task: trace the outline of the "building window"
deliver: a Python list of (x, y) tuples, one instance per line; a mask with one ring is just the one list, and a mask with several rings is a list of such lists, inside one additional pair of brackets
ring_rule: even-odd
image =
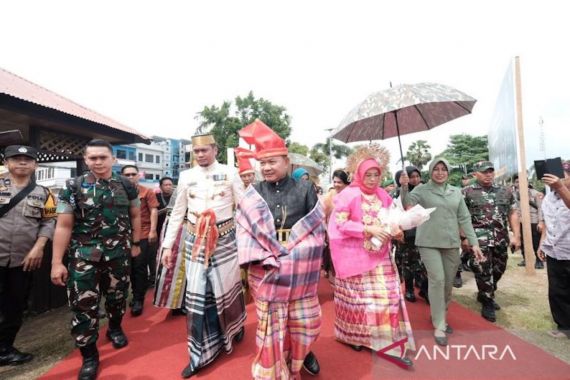
[(154, 176), (153, 174), (145, 174), (145, 179), (148, 180), (153, 180)]
[(127, 159), (127, 155), (126, 150), (121, 149), (117, 149), (116, 152), (116, 158), (121, 159)]
[(128, 154), (128, 159), (134, 161), (135, 161), (135, 152), (133, 151), (129, 151)]
[(145, 154), (145, 162), (149, 163), (153, 163), (154, 157), (152, 154)]
[(40, 181), (54, 179), (55, 177), (55, 169), (52, 167), (48, 167), (46, 168), (40, 168), (36, 170), (36, 180)]
[(156, 155), (156, 160), (155, 161), (158, 165), (160, 162), (160, 156), (158, 155)]
[(143, 155), (142, 153), (138, 153), (138, 161), (141, 162), (143, 161)]
[(160, 175), (156, 174), (155, 176), (155, 180), (159, 180), (160, 179)]

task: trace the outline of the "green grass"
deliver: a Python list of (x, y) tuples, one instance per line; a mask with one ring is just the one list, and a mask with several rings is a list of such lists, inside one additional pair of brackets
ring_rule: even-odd
[[(499, 283), (495, 299), (501, 306), (501, 310), (496, 312), (497, 318), (496, 324), (528, 342), (537, 346), (570, 364), (570, 339), (556, 339), (549, 336), (547, 332), (555, 327), (550, 311), (548, 299), (548, 283), (546, 269), (536, 271), (535, 275), (526, 274), (525, 268), (516, 266), (521, 260), (520, 253), (510, 254), (506, 272)], [(479, 314), (481, 310), (481, 304), (476, 301), (477, 290), (473, 273), (463, 272), (462, 276), (464, 283), (463, 288), (455, 289), (453, 297), (455, 301)]]

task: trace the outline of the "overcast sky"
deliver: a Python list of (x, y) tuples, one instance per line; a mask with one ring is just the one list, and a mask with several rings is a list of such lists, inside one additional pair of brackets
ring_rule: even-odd
[[(451, 133), (483, 135), (488, 131), (502, 79), (513, 56), (521, 56), (524, 116), (528, 141), (538, 144), (538, 118), (544, 118), (546, 156), (566, 155), (569, 138), (570, 113), (568, 39), (570, 28), (564, 2), (550, 1), (532, 2), (532, 6), (516, 1), (308, 1), (107, 1), (21, 1), (2, 2), (0, 67), (19, 75), (146, 134), (189, 138), (198, 124), (194, 116), (206, 105), (217, 105), (253, 90), (255, 95), (285, 107), (292, 118), (292, 140), (309, 145), (326, 140), (325, 128), (334, 128), (349, 111), (369, 94), (394, 84), (430, 81), (452, 86), (478, 99), (472, 114), (425, 133), (403, 136), (404, 154), (409, 143), (421, 138), (429, 140), (435, 154), (444, 149)], [(399, 157), (395, 138), (384, 142), (393, 152), (393, 165)]]

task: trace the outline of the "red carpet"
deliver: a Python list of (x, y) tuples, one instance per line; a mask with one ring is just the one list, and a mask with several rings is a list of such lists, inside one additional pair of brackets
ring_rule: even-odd
[[(414, 304), (407, 304), (417, 345), (413, 370), (404, 370), (373, 355), (368, 351), (357, 352), (334, 340), (334, 308), (331, 289), (326, 280), (321, 280), (320, 297), (323, 313), (323, 326), (320, 337), (313, 349), (321, 365), (320, 379), (483, 379), (487, 380), (500, 379), (570, 379), (570, 365), (484, 320), (478, 315), (455, 303), (450, 306), (449, 322), (455, 331), (450, 337), (449, 350), (434, 348), (428, 306), (420, 299)], [(100, 331), (99, 348), (102, 362), (99, 374), (100, 380), (122, 380), (179, 379), (181, 370), (187, 365), (186, 332), (184, 317), (171, 317), (166, 309), (153, 308), (149, 292), (143, 316), (135, 318), (126, 316), (123, 325), (130, 341), (129, 345), (121, 350), (114, 350), (104, 336), (105, 328)], [(193, 378), (204, 380), (209, 379), (225, 379), (229, 380), (250, 379), (250, 368), (255, 349), (255, 315), (252, 303), (247, 306), (248, 316), (244, 341), (237, 345), (231, 355), (221, 354), (213, 364), (202, 370)], [(81, 364), (80, 351), (76, 350), (40, 378), (46, 380), (76, 379)], [(311, 379), (310, 375), (303, 373), (303, 380)]]

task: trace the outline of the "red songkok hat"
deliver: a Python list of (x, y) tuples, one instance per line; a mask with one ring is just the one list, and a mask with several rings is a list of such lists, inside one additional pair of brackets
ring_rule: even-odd
[(238, 171), (240, 175), (250, 173), (255, 173), (250, 161), (250, 158), (255, 158), (255, 155), (250, 151), (240, 147), (235, 148), (235, 152), (238, 163)]
[(252, 123), (243, 128), (238, 132), (240, 137), (245, 140), (248, 144), (255, 145), (255, 156), (258, 160), (264, 158), (276, 156), (288, 156), (288, 150), (283, 139), (263, 122), (257, 119)]

